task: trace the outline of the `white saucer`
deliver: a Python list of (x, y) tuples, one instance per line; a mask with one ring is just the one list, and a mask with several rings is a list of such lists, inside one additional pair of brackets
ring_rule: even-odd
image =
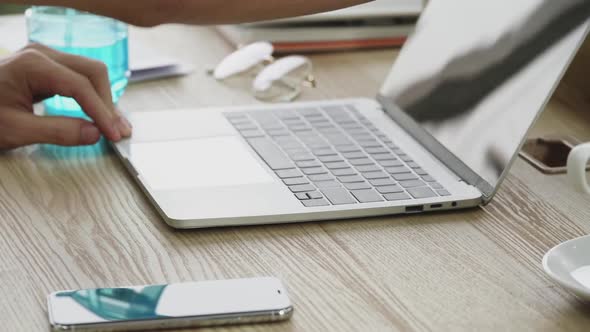
[(558, 283), (583, 299), (590, 300), (590, 235), (565, 242), (551, 249), (543, 258), (543, 267), (550, 277)]

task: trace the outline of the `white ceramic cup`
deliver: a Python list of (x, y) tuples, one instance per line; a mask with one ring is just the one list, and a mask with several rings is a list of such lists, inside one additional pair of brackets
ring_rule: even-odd
[(569, 179), (572, 184), (578, 191), (590, 194), (590, 186), (588, 183), (586, 176), (586, 171), (587, 165), (590, 160), (590, 143), (585, 143), (575, 147), (569, 154), (567, 163), (568, 175)]

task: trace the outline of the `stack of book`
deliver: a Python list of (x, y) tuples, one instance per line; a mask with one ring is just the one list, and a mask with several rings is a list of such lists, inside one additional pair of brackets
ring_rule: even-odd
[(424, 0), (377, 0), (369, 3), (331, 12), (294, 18), (239, 25), (225, 25), (216, 27), (222, 36), (235, 46), (241, 46), (252, 42), (264, 40), (273, 43), (276, 53), (313, 52), (390, 47), (399, 47), (404, 43), (408, 35), (412, 32), (418, 17), (424, 6)]

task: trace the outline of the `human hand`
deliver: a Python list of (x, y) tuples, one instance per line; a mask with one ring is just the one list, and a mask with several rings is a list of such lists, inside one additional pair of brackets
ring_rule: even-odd
[[(106, 66), (100, 62), (82, 57), (59, 52), (39, 44), (32, 44), (6, 59), (0, 59), (0, 150), (11, 149), (31, 144), (46, 143), (65, 146), (88, 145), (96, 143), (102, 134), (111, 141), (118, 141), (131, 135), (131, 127), (127, 121), (114, 107)], [(94, 122), (68, 117), (41, 117), (33, 114), (33, 104), (57, 94), (75, 99), (85, 112)]]

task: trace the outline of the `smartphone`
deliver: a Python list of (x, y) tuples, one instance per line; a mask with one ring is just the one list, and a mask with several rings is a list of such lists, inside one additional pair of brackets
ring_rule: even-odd
[(48, 311), (50, 324), (54, 331), (121, 331), (192, 327), (280, 321), (289, 319), (294, 311), (284, 285), (277, 278), (263, 277), (258, 278), (208, 281), (172, 284), (90, 289), (54, 292), (48, 296)]

